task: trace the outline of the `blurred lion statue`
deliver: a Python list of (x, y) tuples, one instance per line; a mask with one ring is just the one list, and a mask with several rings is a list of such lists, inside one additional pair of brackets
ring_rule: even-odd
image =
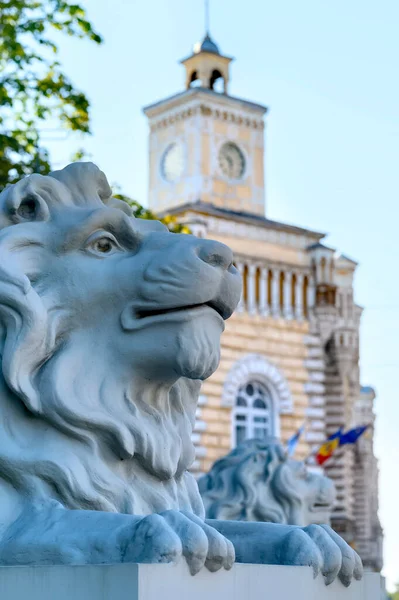
[(325, 576), (327, 584), (337, 576), (346, 584), (362, 574), (360, 559), (330, 528), (313, 529), (263, 523), (254, 524), (207, 520), (197, 483), (189, 471), (195, 455), (191, 437), (201, 382), (218, 368), (221, 335), (241, 296), (241, 280), (228, 247), (215, 241), (172, 233), (158, 221), (133, 218), (128, 204), (114, 199), (105, 175), (92, 163), (76, 163), (46, 176), (34, 174), (5, 189), (0, 195), (0, 565), (172, 562), (184, 557), (193, 575), (205, 566), (212, 571), (231, 568), (234, 561), (308, 565)]
[(289, 459), (285, 450), (277, 438), (270, 437), (265, 439), (254, 439), (243, 442), (226, 456), (215, 463), (210, 471), (199, 480), (199, 486), (208, 518), (234, 520), (275, 522), (304, 526), (312, 524), (329, 523), (335, 499), (335, 488), (332, 480), (322, 475), (310, 473), (303, 462)]

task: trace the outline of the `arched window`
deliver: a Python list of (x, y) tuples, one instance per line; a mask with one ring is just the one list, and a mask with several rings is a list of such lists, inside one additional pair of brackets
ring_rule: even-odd
[(218, 70), (214, 69), (212, 72), (209, 84), (210, 89), (220, 93), (224, 93), (224, 81), (222, 73)]
[(221, 401), (221, 406), (231, 408), (231, 439), (233, 447), (243, 439), (256, 436), (261, 437), (269, 435), (280, 437), (280, 414), (293, 414), (293, 403), (291, 393), (287, 382), (282, 372), (262, 355), (258, 354), (247, 354), (234, 363), (227, 375), (224, 383)]
[(193, 71), (193, 72), (191, 75), (189, 87), (201, 87), (201, 81), (199, 80), (197, 71)]
[(252, 380), (239, 388), (233, 413), (234, 425), (234, 432), (233, 434), (235, 446), (247, 439), (256, 438), (262, 439), (269, 435), (275, 435), (274, 427), (275, 417), (273, 414), (273, 398), (267, 386), (259, 381)]

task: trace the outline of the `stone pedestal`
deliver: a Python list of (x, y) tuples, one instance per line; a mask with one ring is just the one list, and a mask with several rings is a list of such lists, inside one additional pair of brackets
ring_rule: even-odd
[(185, 563), (174, 565), (139, 565), (133, 564), (81, 566), (9, 567), (0, 567), (0, 600), (245, 600), (351, 600), (380, 600), (380, 576), (376, 574), (366, 573), (362, 582), (355, 582), (347, 589), (338, 581), (326, 587), (321, 576), (314, 580), (310, 569), (301, 567), (290, 567), (255, 565), (235, 565), (230, 573), (225, 571), (214, 574), (204, 570), (194, 577), (190, 576)]

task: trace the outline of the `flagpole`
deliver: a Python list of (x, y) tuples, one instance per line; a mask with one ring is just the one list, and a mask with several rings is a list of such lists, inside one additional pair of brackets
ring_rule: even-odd
[(300, 428), (297, 431), (294, 435), (290, 437), (286, 444), (286, 451), (289, 458), (292, 458), (294, 455), (297, 447), (299, 443), (301, 437), (306, 430), (306, 421), (304, 421)]

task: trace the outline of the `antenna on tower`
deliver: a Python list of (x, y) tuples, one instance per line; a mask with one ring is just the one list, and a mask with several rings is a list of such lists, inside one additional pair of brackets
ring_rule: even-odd
[(210, 32), (210, 21), (209, 4), (209, 0), (204, 0), (205, 2), (205, 33), (208, 35)]

